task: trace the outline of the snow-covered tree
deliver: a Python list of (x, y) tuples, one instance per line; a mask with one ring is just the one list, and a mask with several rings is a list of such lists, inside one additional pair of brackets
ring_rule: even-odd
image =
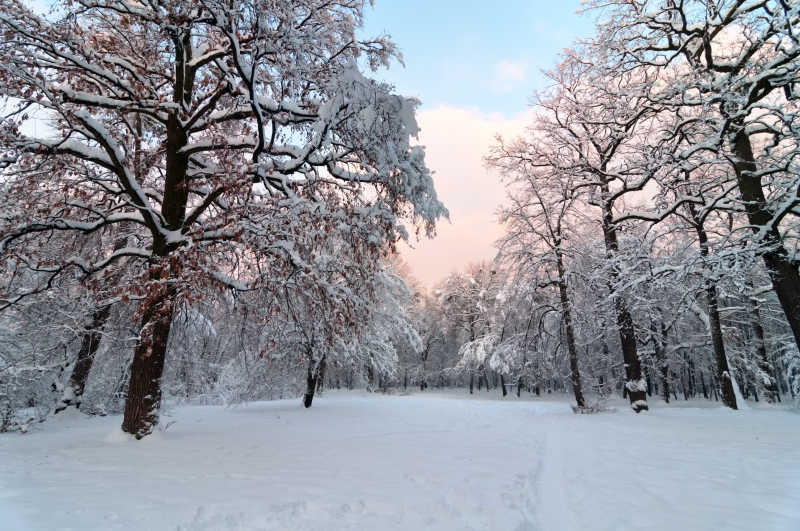
[(583, 395), (574, 327), (574, 310), (567, 277), (568, 238), (576, 229), (570, 226), (570, 221), (575, 222), (576, 215), (574, 211), (577, 185), (569, 174), (562, 174), (550, 162), (550, 154), (542, 152), (542, 146), (529, 143), (521, 138), (510, 144), (500, 143), (492, 152), (488, 162), (502, 172), (508, 191), (508, 204), (501, 209), (500, 214), (507, 231), (498, 244), (502, 257), (526, 281), (543, 291), (552, 286), (557, 288), (559, 305), (570, 366), (572, 389), (578, 408), (584, 408), (586, 403)]
[[(799, 7), (796, 2), (723, 0), (711, 2), (707, 0), (616, 0), (591, 2), (600, 9), (601, 22), (593, 46), (601, 51), (610, 73), (648, 72), (653, 81), (638, 94), (677, 117), (656, 137), (667, 143), (681, 143), (678, 149), (666, 150), (670, 157), (660, 159), (661, 164), (677, 166), (678, 179), (689, 170), (705, 190), (716, 189), (705, 197), (682, 193), (662, 208), (669, 212), (688, 202), (740, 213), (747, 221), (748, 230), (736, 235), (753, 252), (762, 257), (774, 289), (793, 332), (796, 344), (800, 346), (800, 274), (798, 270), (797, 245), (800, 198), (798, 191), (797, 155), (800, 151), (797, 123), (798, 78), (800, 74)], [(727, 166), (727, 171), (710, 174), (704, 168), (721, 163)]]
[[(118, 296), (137, 300), (141, 338), (134, 352), (122, 430), (142, 438), (158, 423), (162, 376), (170, 330), (176, 309), (214, 291), (263, 289), (292, 297), (336, 302), (343, 336), (357, 323), (359, 302), (345, 296), (349, 288), (371, 276), (398, 239), (408, 235), (408, 222), (426, 234), (446, 211), (437, 200), (422, 149), (409, 143), (418, 130), (414, 117), (416, 101), (393, 94), (390, 87), (367, 78), (361, 71), (390, 63), (396, 51), (387, 39), (360, 40), (354, 35), (363, 18), (364, 0), (275, 2), (264, 0), (237, 2), (178, 0), (157, 3), (126, 0), (65, 0), (56, 21), (38, 16), (18, 0), (9, 0), (0, 6), (0, 85), (10, 107), (0, 127), (4, 182), (2, 204), (25, 205), (2, 216), (0, 251), (44, 276), (44, 282), (76, 272), (92, 279), (126, 259), (134, 274), (119, 286)], [(54, 233), (67, 233), (79, 239), (124, 224), (132, 234), (126, 246), (92, 257), (54, 253), (48, 242)], [(47, 134), (34, 138), (21, 127), (31, 109), (48, 116)], [(268, 318), (280, 309), (265, 306), (261, 318)], [(335, 258), (317, 248), (336, 247)]]

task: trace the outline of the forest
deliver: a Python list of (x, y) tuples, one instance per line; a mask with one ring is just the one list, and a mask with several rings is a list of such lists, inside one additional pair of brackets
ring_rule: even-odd
[(589, 0), (581, 7), (597, 19), (594, 31), (550, 59), (546, 87), (532, 94), (530, 120), (522, 135), (497, 137), (481, 155), (487, 170), (500, 177), (507, 196), (495, 213), (503, 231), (492, 256), (469, 264), (451, 263), (452, 274), (427, 287), (403, 258), (404, 244), (434, 237), (449, 216), (418, 138), (418, 99), (401, 95), (375, 74), (402, 61), (402, 43), (359, 33), (372, 2), (312, 0), (62, 0), (45, 13), (20, 0), (3, 0), (0, 14), (0, 433), (31, 438), (78, 411), (82, 418), (106, 417), (133, 439), (149, 439), (170, 426), (163, 413), (189, 406), (242, 407), (255, 402), (290, 400), (316, 410), (325, 397), (454, 393), (465, 399), (569, 401), (576, 419), (632, 410), (630, 424), (681, 402), (702, 408), (794, 411), (800, 401), (800, 3), (781, 0)]

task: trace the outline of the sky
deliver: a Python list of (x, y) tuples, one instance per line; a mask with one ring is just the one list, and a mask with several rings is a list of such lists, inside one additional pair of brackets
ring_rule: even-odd
[(394, 64), (390, 69), (378, 71), (374, 77), (394, 85), (398, 93), (417, 98), (422, 102), (417, 115), (421, 130), (419, 142), (426, 148), (426, 162), (433, 172), (437, 193), (450, 212), (450, 221), (439, 222), (436, 239), (410, 242), (413, 249), (403, 245), (402, 255), (410, 266), (414, 277), (429, 289), (453, 271), (463, 269), (468, 263), (492, 259), (496, 253), (493, 242), (503, 233), (494, 213), (506, 197), (499, 176), (485, 168), (483, 161), (498, 134), (511, 138), (521, 134), (531, 118), (530, 101), (534, 91), (546, 88), (549, 83), (542, 71), (554, 68), (560, 51), (592, 33), (593, 25), (591, 14), (579, 14), (581, 0), (550, 2), (542, 0), (506, 0), (491, 2), (468, 0), (377, 0), (374, 6), (367, 8), (362, 38), (388, 34), (400, 48), (405, 66)]

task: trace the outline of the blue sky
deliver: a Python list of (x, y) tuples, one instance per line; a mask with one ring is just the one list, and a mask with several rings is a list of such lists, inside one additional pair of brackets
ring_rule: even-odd
[(492, 2), (471, 0), (377, 0), (374, 7), (368, 7), (362, 37), (388, 33), (402, 50), (406, 66), (394, 65), (389, 71), (380, 72), (379, 77), (394, 84), (400, 93), (422, 99), (425, 110), (441, 105), (476, 108), (482, 112), (498, 112), (507, 116), (525, 110), (533, 90), (547, 85), (539, 70), (552, 68), (560, 51), (577, 39), (591, 34), (592, 26), (591, 15), (580, 15), (576, 13), (581, 7), (580, 0), (570, 0), (551, 2), (540, 0), (501, 0)]
[(450, 211), (450, 220), (438, 223), (436, 240), (411, 241), (409, 246), (401, 246), (403, 256), (411, 267), (413, 276), (432, 289), (453, 270), (462, 270), (469, 263), (492, 259), (496, 254), (495, 241), (504, 233), (494, 213), (505, 200), (505, 190), (498, 175), (486, 169), (483, 159), (495, 142), (495, 134), (512, 137), (522, 134), (531, 117), (529, 104), (534, 91), (549, 86), (541, 70), (554, 68), (562, 49), (593, 33), (593, 15), (576, 13), (582, 7), (580, 0), (549, 2), (541, 0), (499, 0), (492, 2), (469, 0), (376, 0), (375, 6), (367, 9), (361, 38), (389, 34), (401, 50), (406, 66), (395, 65), (376, 74), (379, 79), (392, 83), (400, 94), (416, 97), (422, 101), (417, 117), (421, 128), (420, 143), (426, 147), (426, 162), (433, 172), (438, 195)]

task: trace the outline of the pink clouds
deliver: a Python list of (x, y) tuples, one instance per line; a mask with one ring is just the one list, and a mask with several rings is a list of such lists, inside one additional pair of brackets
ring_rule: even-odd
[(454, 270), (463, 268), (467, 263), (495, 257), (494, 241), (502, 234), (502, 228), (496, 221), (495, 211), (504, 200), (505, 192), (497, 174), (484, 168), (483, 158), (494, 143), (497, 133), (510, 138), (519, 135), (529, 122), (530, 114), (526, 112), (509, 118), (494, 114), (486, 116), (475, 109), (442, 106), (422, 111), (417, 116), (421, 128), (420, 143), (426, 147), (426, 163), (435, 172), (434, 179), (438, 195), (450, 212), (450, 222), (440, 221), (435, 239), (412, 242), (413, 248), (403, 248), (402, 254), (411, 267), (413, 275), (429, 288)]

